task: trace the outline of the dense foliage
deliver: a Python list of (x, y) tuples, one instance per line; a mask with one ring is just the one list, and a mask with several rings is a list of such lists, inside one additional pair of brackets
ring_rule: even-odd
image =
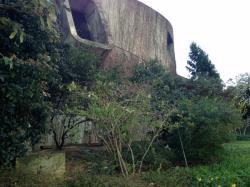
[(0, 50), (0, 64), (1, 96), (1, 102), (3, 106), (1, 109), (1, 144), (0, 165), (14, 163), (16, 158), (22, 156), (27, 150), (28, 146), (34, 146), (40, 139), (42, 134), (52, 130), (57, 148), (61, 149), (70, 130), (81, 123), (86, 121), (85, 116), (81, 116), (81, 111), (85, 109), (88, 103), (87, 92), (97, 74), (98, 64), (99, 60), (97, 55), (89, 53), (86, 49), (82, 48), (78, 50), (64, 44), (55, 15), (53, 4), (46, 0), (38, 1), (7, 1), (0, 6), (1, 11), (0, 24), (1, 30), (0, 39), (1, 43)]
[[(164, 67), (158, 68), (154, 68), (162, 65), (152, 61), (147, 63), (136, 66), (135, 75), (131, 80), (145, 84), (150, 85), (151, 95), (151, 106), (154, 111), (163, 118), (167, 120), (170, 125), (163, 129), (162, 134), (160, 139), (164, 144), (169, 146), (175, 152), (176, 156), (175, 160), (184, 161), (184, 160), (196, 163), (213, 161), (219, 158), (223, 150), (222, 144), (234, 138), (235, 130), (241, 123), (239, 113), (229, 100), (224, 97), (223, 85), (222, 84), (218, 74), (202, 73), (197, 73), (201, 76), (190, 79), (186, 79), (169, 75), (167, 71), (164, 71)], [(207, 61), (203, 61), (204, 58), (209, 61), (208, 66), (211, 64), (204, 52), (202, 52), (202, 59), (199, 54), (194, 53), (191, 57), (197, 59), (196, 62), (203, 66), (207, 66)], [(214, 64), (211, 71), (215, 71)], [(194, 54), (198, 55), (199, 57), (195, 58)], [(192, 46), (190, 50), (194, 50)], [(151, 63), (156, 63), (155, 66)]]
[(16, 157), (22, 156), (26, 152), (28, 143), (34, 144), (38, 142), (42, 133), (45, 133), (45, 123), (47, 114), (47, 107), (45, 103), (45, 99), (48, 95), (48, 83), (53, 77), (55, 61), (57, 57), (57, 53), (53, 47), (58, 39), (58, 36), (49, 13), (50, 7), (47, 1), (18, 1), (7, 1), (8, 3), (0, 5), (0, 26), (1, 30), (0, 39), (1, 46), (0, 47), (0, 100), (1, 104), (0, 115), (0, 164), (8, 165), (15, 162)]
[(243, 121), (244, 119), (244, 123), (243, 127), (239, 126), (238, 129), (238, 133), (243, 135), (247, 135), (245, 134), (249, 133), (250, 119), (250, 73), (244, 73), (246, 74), (241, 74), (234, 79), (235, 80), (231, 79), (229, 82), (229, 85), (226, 90), (229, 98), (233, 101), (236, 107), (240, 110)]
[[(87, 116), (92, 119), (93, 125), (96, 130), (96, 134), (102, 141), (111, 157), (117, 162), (123, 175), (127, 176), (131, 173), (141, 172), (144, 160), (159, 134), (163, 121), (157, 118), (156, 114), (151, 111), (150, 104), (150, 98), (140, 86), (129, 82), (124, 82), (120, 84), (115, 81), (103, 80), (97, 82), (91, 95), (92, 101), (87, 111)], [(145, 140), (145, 150), (142, 150), (140, 158), (135, 156), (132, 144), (132, 142)], [(124, 148), (128, 150), (129, 160), (124, 154)]]
[(223, 151), (222, 144), (234, 138), (234, 130), (240, 122), (240, 117), (237, 110), (233, 106), (219, 98), (205, 98), (195, 98), (187, 100), (187, 99), (180, 101), (179, 105), (179, 109), (180, 113), (175, 117), (175, 122), (178, 128), (174, 128), (164, 133), (162, 137), (166, 144), (168, 144), (175, 152), (178, 160), (183, 160), (183, 155), (179, 139), (181, 135), (187, 159), (195, 164), (201, 162), (203, 163), (213, 161), (223, 156)]

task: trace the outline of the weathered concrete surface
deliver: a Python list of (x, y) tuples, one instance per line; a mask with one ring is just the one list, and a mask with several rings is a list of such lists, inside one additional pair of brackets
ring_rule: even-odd
[(65, 172), (66, 168), (65, 163), (66, 162), (65, 157), (65, 153), (63, 152), (56, 152), (50, 153), (46, 152), (44, 153), (35, 153), (24, 157), (17, 160), (16, 167), (17, 171), (21, 172), (24, 171), (27, 173), (37, 174), (41, 174), (46, 175), (57, 177), (64, 177)]
[(69, 25), (68, 36), (72, 36), (77, 40), (83, 43), (104, 49), (106, 49), (106, 53), (104, 61), (104, 66), (109, 66), (112, 64), (120, 63), (127, 67), (144, 60), (157, 59), (171, 72), (175, 74), (176, 72), (175, 56), (174, 49), (173, 30), (169, 21), (156, 11), (136, 0), (65, 0), (66, 13), (65, 14)]
[(95, 0), (96, 3), (100, 10), (102, 18), (107, 25), (109, 35), (109, 43), (113, 44), (140, 57), (144, 59), (157, 58), (173, 72), (175, 72), (175, 59), (173, 49), (173, 43), (168, 44), (167, 40), (167, 36), (170, 35), (173, 41), (173, 32), (171, 24), (161, 15), (152, 9), (141, 3), (135, 0)]

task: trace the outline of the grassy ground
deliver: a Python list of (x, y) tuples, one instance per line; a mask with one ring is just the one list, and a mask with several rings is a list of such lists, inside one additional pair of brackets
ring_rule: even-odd
[(82, 187), (80, 186), (87, 187), (119, 187), (144, 187), (148, 186), (155, 187), (207, 187), (250, 187), (250, 141), (237, 141), (230, 143), (224, 145), (226, 150), (225, 158), (221, 162), (214, 164), (202, 166), (197, 166), (189, 168), (175, 167), (168, 170), (159, 172), (155, 171), (145, 172), (140, 176), (138, 175), (130, 177), (126, 179), (116, 174), (115, 168), (110, 168), (110, 164), (106, 161), (104, 152), (101, 150), (88, 149), (84, 148), (85, 149), (70, 150), (67, 155), (66, 174), (64, 179), (53, 178), (53, 176), (32, 175), (25, 172), (25, 171), (17, 173), (12, 171), (0, 172), (0, 187), (5, 186), (2, 180), (5, 180), (5, 184), (11, 181), (12, 186), (53, 186)]
[(222, 186), (229, 186), (233, 184), (237, 184), (237, 186), (248, 187), (250, 186), (250, 142), (248, 141), (245, 142), (241, 141), (237, 141), (239, 142), (229, 143), (231, 144), (226, 144), (225, 147), (227, 151), (227, 155), (225, 155), (225, 159), (220, 163), (208, 166), (202, 166), (194, 168), (191, 172), (195, 177), (196, 175), (197, 180), (202, 180), (199, 182), (205, 185), (209, 185), (210, 183), (215, 184), (219, 184)]
[(225, 143), (226, 154), (224, 158), (221, 162), (214, 164), (202, 166), (197, 166), (190, 168), (179, 168), (177, 167), (165, 172), (159, 173), (153, 172), (146, 174), (144, 178), (150, 182), (154, 182), (162, 186), (170, 187), (172, 185), (177, 186), (204, 187), (208, 186), (209, 187), (249, 187), (250, 185), (250, 141), (238, 141), (226, 144)]

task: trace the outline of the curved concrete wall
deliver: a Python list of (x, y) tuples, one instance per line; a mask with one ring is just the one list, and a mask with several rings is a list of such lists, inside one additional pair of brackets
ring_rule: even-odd
[[(153, 59), (158, 59), (171, 72), (175, 74), (176, 72), (176, 68), (174, 48), (173, 31), (172, 27), (168, 20), (151, 8), (136, 0), (65, 0), (66, 13), (71, 29), (71, 35), (77, 34), (78, 39), (80, 38), (82, 43), (88, 44), (90, 42), (93, 46), (94, 44), (101, 48), (105, 48), (109, 51), (105, 58), (104, 63), (107, 67), (111, 64), (115, 64), (122, 60), (122, 64), (126, 67), (129, 67), (136, 63), (146, 60)], [(84, 34), (80, 34), (79, 28), (81, 28), (85, 23), (84, 30), (89, 30)], [(91, 33), (89, 37), (87, 37), (87, 32)], [(69, 22), (73, 20), (74, 24)], [(84, 16), (85, 20), (80, 17)], [(72, 34), (72, 30), (76, 32)]]
[(142, 3), (135, 0), (94, 0), (98, 6), (100, 12), (102, 12), (103, 20), (105, 20), (107, 29), (110, 34), (108, 39), (109, 43), (113, 44), (134, 54), (144, 59), (157, 58), (173, 72), (175, 72), (175, 60), (173, 48), (173, 43), (170, 43), (171, 46), (168, 46), (168, 35), (170, 35), (173, 41), (173, 30), (171, 24), (161, 15), (157, 12)]

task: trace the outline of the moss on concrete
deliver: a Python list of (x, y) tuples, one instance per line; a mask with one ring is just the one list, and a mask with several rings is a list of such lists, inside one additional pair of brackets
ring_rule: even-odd
[(22, 171), (29, 172), (36, 174), (51, 175), (57, 177), (63, 177), (65, 173), (65, 153), (63, 152), (54, 152), (52, 153), (44, 153), (28, 155), (28, 156), (19, 159), (18, 158), (16, 167), (17, 171), (22, 172)]

